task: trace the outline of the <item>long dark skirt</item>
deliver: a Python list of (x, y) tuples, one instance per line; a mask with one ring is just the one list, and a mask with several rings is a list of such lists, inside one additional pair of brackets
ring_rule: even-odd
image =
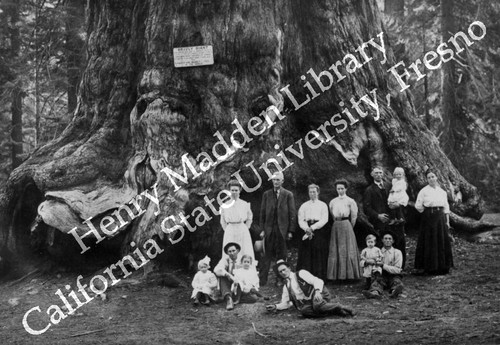
[[(313, 238), (311, 240), (299, 238), (298, 255), (296, 270), (297, 272), (301, 269), (307, 270), (315, 276), (321, 279), (325, 280), (326, 278), (328, 254), (328, 230), (326, 224), (323, 228), (315, 230)], [(300, 234), (303, 235), (302, 231)]]
[(426, 272), (432, 274), (446, 274), (453, 265), (453, 260), (451, 244), (447, 229), (445, 214), (441, 211), (436, 211), (426, 208), (423, 213), (420, 228), (416, 250), (415, 259), (415, 269), (422, 269)]

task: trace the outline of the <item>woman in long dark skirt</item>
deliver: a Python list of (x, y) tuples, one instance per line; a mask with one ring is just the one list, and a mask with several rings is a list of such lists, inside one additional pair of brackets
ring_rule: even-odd
[(449, 205), (446, 191), (439, 187), (436, 174), (429, 170), (426, 174), (428, 185), (423, 188), (418, 194), (415, 207), (422, 215), (415, 257), (415, 269), (422, 271), (428, 274), (447, 274), (453, 265), (453, 258), (450, 238), (448, 233), (449, 223)]
[(325, 280), (326, 275), (328, 252), (328, 230), (325, 226), (328, 220), (328, 208), (325, 202), (318, 199), (320, 190), (319, 186), (312, 184), (308, 186), (310, 200), (301, 205), (298, 212), (298, 223), (303, 232), (300, 232), (298, 257), (296, 270), (305, 269), (315, 276)]

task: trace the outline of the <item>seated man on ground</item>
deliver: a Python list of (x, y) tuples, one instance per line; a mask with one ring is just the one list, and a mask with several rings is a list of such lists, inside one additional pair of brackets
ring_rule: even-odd
[(285, 284), (283, 288), (282, 298), (280, 303), (266, 306), (268, 312), (287, 309), (293, 305), (305, 317), (319, 317), (331, 315), (348, 316), (353, 316), (352, 310), (343, 306), (330, 303), (330, 294), (323, 281), (305, 270), (301, 270), (297, 273), (292, 272), (289, 265), (283, 260), (279, 260), (276, 264), (276, 268), (281, 277), (285, 279)]
[(384, 289), (388, 289), (390, 298), (395, 298), (399, 296), (403, 290), (402, 276), (401, 275), (403, 257), (401, 251), (392, 246), (395, 238), (394, 234), (389, 231), (384, 231), (382, 234), (383, 247), (381, 250), (383, 256), (383, 260), (377, 263), (374, 259), (367, 259), (365, 262), (366, 265), (379, 265), (382, 269), (382, 273), (374, 271), (372, 275), (371, 284), (368, 290), (363, 291), (363, 295), (368, 298), (382, 298), (383, 292)]
[[(233, 242), (229, 242), (224, 247), (224, 252), (228, 256), (223, 256), (217, 265), (214, 270), (215, 275), (219, 278), (219, 285), (221, 293), (221, 297), (226, 301), (226, 309), (230, 310), (234, 309), (234, 300), (239, 298), (232, 290), (232, 284), (237, 280), (234, 276), (234, 271), (237, 269), (242, 268), (240, 252), (241, 248), (239, 244)], [(246, 294), (242, 294), (240, 300), (243, 303), (253, 303), (257, 301), (257, 298), (252, 295)]]

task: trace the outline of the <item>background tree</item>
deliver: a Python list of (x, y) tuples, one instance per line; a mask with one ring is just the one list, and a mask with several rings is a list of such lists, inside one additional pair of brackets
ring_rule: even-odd
[(21, 164), (21, 157), (23, 150), (22, 144), (23, 140), (22, 131), (23, 131), (22, 116), (22, 100), (23, 94), (22, 81), (18, 74), (17, 67), (19, 63), (19, 57), (21, 44), (20, 29), (21, 24), (19, 12), (20, 12), (20, 3), (17, 1), (4, 1), (1, 5), (3, 23), (1, 31), (5, 44), (2, 48), (4, 57), (2, 60), (3, 67), (2, 72), (4, 84), (1, 90), (9, 100), (11, 117), (11, 123), (9, 139), (12, 169), (15, 168)]
[(475, 44), (467, 48), (439, 70), (433, 71), (426, 70), (427, 76), (420, 81), (412, 80), (414, 101), (417, 113), (431, 131), (438, 137), (442, 148), (453, 163), (465, 177), (477, 186), (488, 201), (490, 210), (499, 210), (496, 201), (500, 195), (499, 180), (499, 133), (498, 100), (495, 90), (499, 80), (498, 65), (498, 51), (494, 49), (500, 33), (496, 18), (500, 12), (500, 5), (494, 1), (465, 1), (407, 0), (400, 2), (405, 4), (405, 14), (395, 21), (395, 13), (384, 14), (384, 23), (393, 45), (402, 45), (410, 49), (401, 50), (395, 49), (396, 58), (410, 63), (449, 38), (451, 34), (460, 31), (466, 31), (469, 24), (476, 20), (481, 20), (486, 25), (487, 34), (481, 44)]
[(77, 105), (77, 91), (81, 73), (82, 66), (84, 41), (82, 38), (82, 30), (84, 23), (84, 11), (85, 3), (81, 0), (67, 0), (64, 7), (66, 14), (65, 23), (65, 47), (66, 51), (64, 55), (66, 58), (67, 87), (67, 109), (68, 113), (73, 113)]
[[(3, 106), (0, 109), (0, 116), (5, 119), (0, 126), (0, 145), (3, 157), (8, 151), (13, 153), (0, 161), (0, 183), (4, 183), (13, 167), (17, 166), (36, 148), (55, 138), (68, 123), (70, 114), (76, 105), (76, 91), (84, 59), (83, 38), (84, 2), (79, 0), (65, 1), (47, 0), (19, 1), (3, 0), (0, 5), (1, 13), (0, 39), (3, 43), (0, 53), (0, 99)], [(7, 123), (13, 121), (11, 125)]]

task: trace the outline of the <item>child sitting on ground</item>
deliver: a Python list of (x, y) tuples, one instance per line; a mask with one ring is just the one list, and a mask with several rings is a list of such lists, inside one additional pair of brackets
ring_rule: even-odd
[(382, 268), (376, 264), (381, 263), (383, 259), (383, 255), (381, 251), (378, 247), (375, 247), (376, 238), (377, 237), (371, 234), (366, 237), (366, 241), (367, 247), (362, 250), (361, 255), (360, 265), (363, 270), (363, 275), (366, 279), (366, 289), (370, 288), (372, 274), (377, 273), (382, 274)]
[[(388, 198), (389, 212), (390, 222), (389, 220), (389, 225), (400, 224), (405, 222), (403, 211), (403, 207), (407, 206), (409, 200), (409, 196), (406, 192), (407, 188), (407, 183), (405, 179), (405, 174), (404, 169), (400, 167), (396, 167), (393, 173), (392, 187)], [(391, 205), (396, 207), (391, 209)]]
[[(238, 301), (241, 293), (253, 294), (259, 297), (263, 297), (259, 291), (259, 277), (257, 272), (254, 266), (252, 266), (252, 260), (251, 256), (247, 255), (243, 255), (241, 259), (242, 267), (234, 270), (233, 273), (235, 279), (232, 288), (233, 293), (238, 295)], [(239, 288), (240, 291), (238, 291), (238, 286)]]
[(198, 262), (198, 271), (194, 277), (192, 283), (193, 291), (191, 297), (191, 299), (194, 305), (197, 306), (201, 303), (208, 306), (211, 301), (215, 301), (215, 290), (217, 287), (217, 279), (214, 273), (209, 270), (210, 259), (207, 255), (203, 259)]

